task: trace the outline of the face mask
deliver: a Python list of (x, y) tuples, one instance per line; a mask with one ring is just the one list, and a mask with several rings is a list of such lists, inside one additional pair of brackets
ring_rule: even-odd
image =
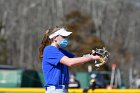
[(66, 39), (62, 39), (60, 43), (59, 44), (60, 47), (62, 48), (66, 47), (69, 43), (70, 42)]

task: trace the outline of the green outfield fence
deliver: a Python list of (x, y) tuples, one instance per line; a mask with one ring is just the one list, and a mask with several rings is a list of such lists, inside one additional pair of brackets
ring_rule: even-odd
[[(43, 73), (40, 71), (30, 70), (24, 69), (20, 69), (14, 68), (16, 69), (0, 69), (0, 88), (15, 88), (30, 87), (28, 88), (32, 87), (33, 89), (33, 87), (42, 88), (44, 84), (44, 82)], [(79, 80), (81, 88), (85, 89), (89, 88), (89, 84), (90, 76), (91, 73), (85, 72), (77, 72), (75, 73), (76, 75), (76, 79)], [(105, 74), (106, 76), (106, 74), (110, 76), (107, 72), (102, 72), (102, 74)]]
[[(109, 89), (111, 90), (107, 89), (97, 89), (93, 90), (91, 89), (86, 92), (83, 91), (85, 90), (81, 89), (71, 89), (67, 90), (70, 92), (68, 93), (140, 93), (140, 89)], [(0, 93), (45, 93), (45, 89), (43, 88), (0, 88)]]

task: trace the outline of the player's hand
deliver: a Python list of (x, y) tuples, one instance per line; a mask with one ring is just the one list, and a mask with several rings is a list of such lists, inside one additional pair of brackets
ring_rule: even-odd
[(82, 56), (85, 57), (90, 57), (94, 60), (99, 60), (100, 58), (100, 56), (91, 54), (86, 54)]
[(91, 55), (92, 59), (95, 60), (100, 60), (101, 59), (100, 56), (96, 55)]

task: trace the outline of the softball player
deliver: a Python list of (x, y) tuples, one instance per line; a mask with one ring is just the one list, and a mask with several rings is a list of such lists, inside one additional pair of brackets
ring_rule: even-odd
[(68, 67), (75, 66), (73, 65), (81, 64), (94, 60), (98, 60), (100, 57), (96, 55), (91, 55), (84, 57), (76, 57), (71, 53), (64, 49), (68, 44), (70, 42), (65, 38), (71, 34), (73, 33), (68, 31), (64, 28), (55, 27), (50, 29), (49, 29), (45, 32), (44, 37), (40, 45), (39, 52), (39, 57), (42, 62), (42, 69), (45, 81), (45, 85), (44, 86), (46, 90), (47, 93), (68, 93), (69, 74)]

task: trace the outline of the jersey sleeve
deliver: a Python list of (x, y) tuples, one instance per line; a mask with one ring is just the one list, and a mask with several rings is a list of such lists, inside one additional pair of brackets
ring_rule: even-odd
[(45, 61), (52, 65), (56, 65), (55, 66), (59, 63), (61, 59), (64, 55), (63, 53), (56, 48), (55, 47), (52, 47), (44, 49), (44, 57), (42, 57), (46, 60)]
[(75, 56), (75, 55), (68, 51), (61, 48), (59, 50), (66, 56), (70, 58), (74, 58)]

